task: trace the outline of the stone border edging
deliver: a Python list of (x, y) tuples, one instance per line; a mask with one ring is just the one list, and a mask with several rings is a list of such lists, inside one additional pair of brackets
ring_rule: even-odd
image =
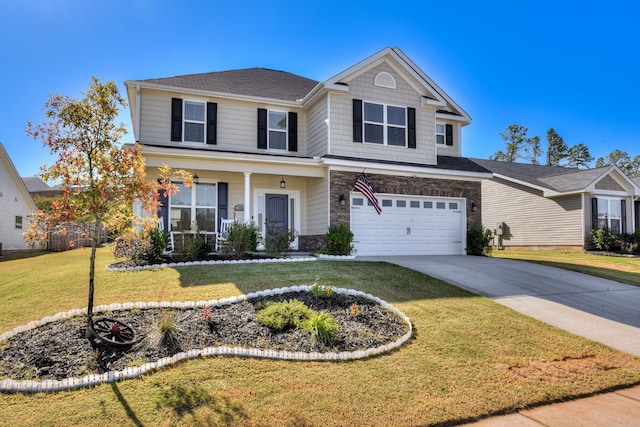
[(357, 257), (354, 255), (337, 255), (319, 254), (319, 258), (321, 259), (328, 260), (353, 260)]
[[(19, 381), (8, 379), (0, 379), (0, 392), (50, 392), (74, 389), (138, 377), (148, 372), (185, 360), (208, 356), (234, 356), (303, 361), (339, 361), (363, 359), (385, 353), (399, 347), (409, 340), (413, 332), (412, 324), (405, 314), (390, 304), (373, 295), (351, 289), (333, 288), (333, 292), (347, 295), (358, 296), (372, 301), (391, 311), (403, 320), (409, 327), (408, 332), (394, 342), (378, 347), (350, 352), (326, 353), (314, 352), (308, 353), (225, 346), (209, 347), (201, 349), (194, 349), (136, 367), (128, 367), (121, 371), (111, 371), (101, 374), (92, 374), (79, 378), (75, 377), (58, 380), (35, 381), (31, 380)], [(209, 301), (169, 302), (143, 302), (102, 305), (95, 307), (94, 313), (127, 309), (162, 308), (197, 308), (211, 305), (216, 306), (228, 305), (264, 296), (278, 295), (290, 292), (311, 292), (312, 286), (308, 285), (296, 286), (267, 290)], [(20, 333), (58, 320), (62, 320), (88, 313), (86, 307), (82, 309), (74, 309), (67, 312), (61, 312), (27, 324), (0, 335), (0, 341), (6, 340)]]
[(266, 263), (287, 262), (298, 262), (315, 261), (318, 259), (314, 257), (294, 257), (290, 258), (273, 258), (259, 259), (237, 260), (221, 260), (201, 261), (166, 263), (159, 264), (119, 268), (117, 267), (112, 267), (113, 264), (107, 265), (106, 270), (108, 272), (120, 272), (133, 271), (150, 270), (164, 268), (179, 267), (205, 265), (234, 264)]

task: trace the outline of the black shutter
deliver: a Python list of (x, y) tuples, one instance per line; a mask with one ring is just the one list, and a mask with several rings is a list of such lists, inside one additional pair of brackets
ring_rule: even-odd
[(297, 123), (297, 113), (293, 112), (288, 112), (288, 122), (289, 120), (288, 127), (288, 149), (293, 152), (297, 152), (298, 147), (297, 128), (298, 128)]
[(182, 141), (182, 114), (183, 108), (182, 99), (178, 98), (172, 98), (171, 107), (171, 141)]
[(598, 204), (597, 201), (597, 197), (596, 199), (595, 197), (591, 199), (591, 213), (592, 221), (591, 228), (594, 229), (598, 229), (598, 212), (597, 208)]
[(446, 124), (445, 127), (445, 144), (448, 146), (453, 146), (453, 126), (450, 124)]
[(220, 223), (223, 218), (226, 219), (228, 218), (228, 183), (218, 183), (218, 231), (220, 228)]
[(267, 124), (267, 109), (258, 108), (257, 133), (257, 149), (267, 149), (267, 131), (268, 133)]
[[(162, 222), (165, 231), (169, 231), (169, 204), (168, 193), (164, 190), (160, 189), (158, 192), (159, 207), (158, 210), (158, 217)], [(157, 181), (160, 182), (160, 180)]]
[(362, 100), (353, 99), (353, 142), (363, 142), (363, 105)]
[(207, 102), (207, 116), (206, 121), (207, 125), (206, 132), (207, 136), (206, 143), (209, 144), (217, 144), (217, 103)]
[(415, 108), (409, 107), (407, 110), (408, 137), (408, 148), (417, 148), (416, 141), (416, 112)]
[(621, 202), (621, 232), (626, 234), (627, 230), (627, 225), (626, 204), (626, 200), (622, 199)]

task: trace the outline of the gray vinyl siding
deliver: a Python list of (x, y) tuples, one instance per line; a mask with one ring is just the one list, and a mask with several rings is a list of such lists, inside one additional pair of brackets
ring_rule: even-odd
[[(218, 103), (217, 116), (217, 145), (193, 144), (185, 144), (170, 141), (171, 119), (171, 97), (181, 97), (180, 94), (150, 90), (143, 90), (141, 94), (140, 117), (140, 142), (144, 144), (189, 147), (251, 153), (266, 153), (281, 154), (291, 156), (307, 156), (306, 112), (300, 109), (294, 109), (264, 104), (194, 96), (185, 96), (181, 98), (205, 102), (214, 102)], [(257, 108), (263, 108), (289, 112), (296, 112), (298, 116), (298, 152), (292, 152), (261, 150), (257, 149)]]
[[(436, 164), (435, 133), (435, 107), (421, 107), (422, 97), (405, 79), (385, 62), (376, 66), (354, 79), (348, 82), (349, 90), (346, 95), (332, 94), (330, 100), (331, 144), (330, 154), (350, 157), (427, 164)], [(416, 127), (417, 149), (353, 142), (353, 99), (398, 106), (411, 107), (416, 108)], [(374, 86), (374, 80), (377, 74), (383, 71), (390, 73), (396, 81), (396, 90)]]
[(460, 132), (460, 126), (458, 123), (450, 121), (437, 120), (437, 123), (450, 124), (453, 126), (453, 139), (452, 141), (453, 145), (449, 146), (445, 144), (436, 144), (437, 150), (437, 154), (440, 155), (459, 157), (461, 155)]
[(327, 154), (327, 149), (328, 127), (325, 121), (328, 117), (328, 104), (327, 99), (329, 98), (325, 95), (309, 109), (307, 126), (308, 130), (308, 157), (323, 156)]
[(311, 178), (307, 179), (306, 205), (306, 234), (312, 235), (325, 234), (328, 230), (328, 214), (329, 210), (328, 203), (328, 178), (325, 177), (321, 178)]
[(576, 195), (554, 198), (545, 198), (540, 191), (502, 180), (498, 178), (482, 181), (482, 221), (484, 226), (494, 231), (498, 222), (505, 222), (506, 230), (503, 240), (504, 246), (583, 246), (583, 239), (581, 195)]

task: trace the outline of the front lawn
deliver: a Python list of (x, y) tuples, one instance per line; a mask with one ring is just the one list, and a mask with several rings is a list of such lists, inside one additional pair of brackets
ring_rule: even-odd
[[(358, 289), (385, 299), (403, 311), (413, 322), (416, 336), (397, 351), (372, 359), (338, 363), (279, 361), (225, 357), (192, 360), (134, 379), (80, 390), (47, 394), (0, 394), (0, 424), (5, 425), (277, 425), (421, 425), (451, 423), (640, 383), (640, 359), (553, 328), (486, 299), (413, 271), (385, 263), (319, 261), (303, 263), (203, 266), (124, 273), (107, 273), (104, 267), (114, 261), (107, 248), (98, 250), (95, 304), (131, 301), (186, 301), (215, 299), (269, 288), (312, 283), (316, 274), (334, 286)], [(57, 312), (85, 306), (89, 250), (74, 251), (0, 262), (0, 333)]]

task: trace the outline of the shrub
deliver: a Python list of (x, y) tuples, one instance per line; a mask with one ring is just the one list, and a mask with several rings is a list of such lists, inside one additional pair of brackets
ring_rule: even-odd
[(336, 320), (329, 314), (321, 312), (315, 314), (301, 324), (301, 329), (310, 332), (313, 342), (320, 341), (329, 346), (333, 341), (340, 329), (340, 327)]
[(636, 252), (640, 243), (640, 234), (637, 229), (635, 233), (614, 233), (607, 227), (596, 229), (592, 229), (590, 233), (591, 237), (591, 242), (596, 249), (600, 250), (630, 254)]
[(305, 320), (311, 317), (317, 313), (300, 301), (295, 299), (291, 299), (285, 302), (271, 303), (266, 304), (266, 307), (257, 312), (256, 316), (256, 320), (260, 323), (274, 330), (285, 330), (300, 327), (301, 323)]
[(151, 247), (147, 255), (148, 260), (151, 261), (160, 258), (167, 247), (169, 239), (169, 234), (167, 231), (163, 231), (157, 228), (152, 228), (146, 232), (151, 244)]
[(350, 255), (354, 249), (352, 242), (354, 235), (346, 225), (340, 224), (335, 226), (331, 226), (327, 234), (327, 250), (330, 255)]
[(141, 264), (148, 260), (153, 247), (151, 239), (132, 229), (131, 231), (122, 235), (117, 238), (112, 246), (113, 255), (117, 258), (127, 258), (131, 260), (136, 264)]
[(259, 231), (256, 225), (252, 222), (247, 224), (236, 222), (231, 225), (228, 232), (227, 240), (223, 244), (221, 249), (225, 252), (232, 252), (239, 258), (248, 253), (256, 251), (259, 240)]
[(279, 255), (284, 252), (287, 252), (290, 248), (290, 244), (295, 240), (296, 236), (295, 230), (284, 229), (276, 227), (269, 223), (266, 230), (266, 235), (264, 241), (265, 251), (270, 254)]
[(480, 225), (476, 224), (472, 224), (467, 231), (467, 255), (486, 256), (490, 256), (492, 251), (492, 246), (493, 234), (490, 229), (486, 229)]
[(174, 251), (179, 256), (189, 260), (205, 259), (212, 249), (211, 245), (207, 241), (205, 233), (184, 233), (175, 239), (174, 237)]

